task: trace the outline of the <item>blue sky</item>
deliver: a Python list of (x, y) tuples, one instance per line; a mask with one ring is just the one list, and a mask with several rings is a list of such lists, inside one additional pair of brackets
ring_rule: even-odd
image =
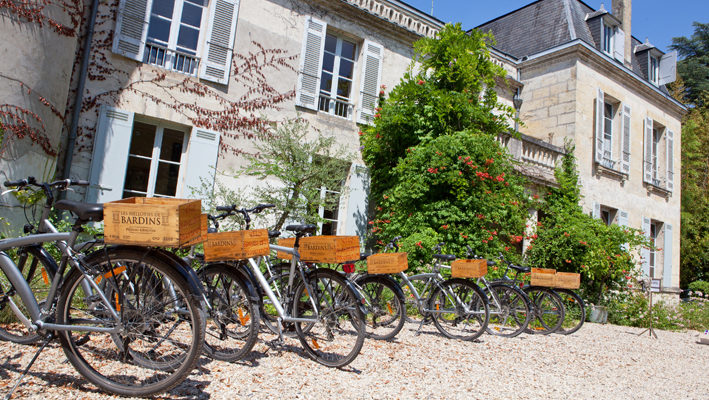
[[(694, 21), (709, 23), (709, 0), (632, 0), (632, 34), (642, 42), (648, 37), (650, 42), (661, 50), (667, 51), (673, 37), (685, 36), (690, 37), (694, 31), (692, 24)], [(464, 29), (469, 29), (528, 4), (535, 0), (433, 0), (433, 15), (444, 22), (461, 22)], [(428, 14), (431, 10), (431, 0), (402, 0)], [(596, 9), (603, 3), (607, 10), (611, 9), (612, 0), (583, 0), (587, 5)]]

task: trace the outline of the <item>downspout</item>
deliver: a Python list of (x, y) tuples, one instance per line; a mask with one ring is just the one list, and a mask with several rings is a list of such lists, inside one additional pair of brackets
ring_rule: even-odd
[(71, 165), (73, 161), (73, 154), (78, 128), (78, 122), (83, 101), (83, 95), (88, 67), (91, 45), (93, 34), (93, 30), (96, 18), (98, 5), (99, 0), (92, 0), (91, 13), (86, 36), (83, 46), (83, 53), (80, 71), (79, 81), (77, 91), (71, 122), (69, 135), (65, 152), (64, 158), (62, 179), (69, 179), (70, 175)]

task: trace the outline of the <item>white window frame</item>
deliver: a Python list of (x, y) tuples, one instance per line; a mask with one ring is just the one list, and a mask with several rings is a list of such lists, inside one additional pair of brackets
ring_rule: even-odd
[[(326, 32), (324, 38), (325, 42), (328, 36), (332, 37), (336, 39), (336, 48), (334, 53), (327, 51), (324, 47), (322, 54), (323, 60), (326, 53), (334, 56), (333, 67), (333, 71), (327, 73), (332, 75), (332, 83), (329, 89), (329, 96), (323, 92), (321, 87), (318, 87), (318, 110), (327, 113), (350, 120), (353, 118), (354, 103), (353, 105), (354, 84), (360, 49), (360, 45), (357, 40), (332, 32)], [(340, 62), (343, 57), (341, 54), (343, 41), (351, 42), (354, 46), (354, 59), (345, 59), (351, 61), (353, 65), (352, 70), (352, 78), (345, 78), (340, 75)], [(337, 93), (337, 86), (340, 78), (346, 79), (350, 81), (350, 92), (347, 98), (341, 98)], [(322, 76), (326, 73), (323, 61), (320, 71), (320, 82), (324, 81)]]
[[(603, 109), (603, 121), (604, 123), (602, 128), (603, 136), (603, 161), (604, 165), (615, 170), (615, 154), (614, 147), (615, 141), (614, 128), (616, 108), (612, 103), (605, 101)], [(610, 118), (607, 114), (607, 108), (610, 107)], [(606, 131), (608, 127), (611, 131)]]
[(657, 86), (659, 82), (660, 65), (660, 61), (657, 56), (648, 55), (649, 59), (648, 64), (648, 81)]
[(339, 226), (340, 206), (340, 199), (342, 195), (342, 191), (331, 190), (324, 186), (320, 187), (320, 198), (324, 201), (328, 193), (336, 195), (338, 201), (334, 203), (332, 209), (335, 213), (334, 219), (328, 218), (325, 217), (325, 207), (321, 205), (318, 209), (318, 213), (319, 217), (331, 223), (333, 227), (332, 232), (324, 233), (322, 230), (324, 224), (322, 221), (318, 222), (318, 230), (321, 235), (336, 235)]
[(614, 42), (613, 38), (615, 31), (616, 27), (613, 26), (606, 23), (606, 21), (602, 19), (601, 22), (601, 50), (606, 54), (612, 57), (614, 56)]
[[(169, 124), (159, 123), (149, 120), (143, 120), (139, 119), (133, 122), (137, 122), (155, 126), (156, 130), (151, 157), (132, 154), (129, 149), (128, 160), (132, 157), (143, 159), (150, 160), (150, 165), (147, 192), (143, 192), (132, 190), (126, 190), (124, 180), (124, 187), (120, 189), (122, 198), (125, 192), (133, 193), (137, 196), (154, 197), (175, 197), (181, 193), (181, 184), (185, 170), (184, 165), (186, 158), (187, 149), (190, 136), (189, 130)], [(160, 194), (155, 194), (155, 189), (157, 178), (158, 168), (160, 163), (165, 163), (179, 166), (178, 183), (175, 190), (175, 196), (168, 196)], [(165, 129), (169, 129), (183, 132), (183, 140), (180, 161), (177, 162), (160, 159), (163, 134)], [(126, 168), (125, 174), (129, 174), (128, 168)]]

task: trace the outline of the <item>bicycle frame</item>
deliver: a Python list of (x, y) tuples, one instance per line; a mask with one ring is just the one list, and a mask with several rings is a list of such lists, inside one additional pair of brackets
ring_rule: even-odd
[[(22, 313), (11, 298), (7, 298), (15, 315), (31, 330), (42, 329), (61, 331), (72, 331), (79, 330), (84, 331), (117, 333), (121, 330), (120, 317), (96, 282), (88, 276), (75, 257), (68, 243), (72, 243), (78, 233), (73, 231), (68, 233), (42, 233), (23, 237), (0, 240), (0, 268), (6, 276), (19, 295), (29, 314), (29, 318)], [(46, 304), (41, 307), (17, 266), (4, 251), (12, 248), (40, 244), (47, 242), (55, 242), (71, 265), (76, 268), (88, 279), (84, 279), (98, 295), (116, 323), (116, 327), (111, 328), (76, 325), (63, 325), (51, 323), (45, 323), (43, 319), (51, 309), (53, 303), (60, 286), (66, 264), (62, 262), (59, 270), (52, 280), (49, 290)]]
[[(427, 284), (424, 288), (424, 293), (428, 289), (428, 285), (432, 284), (436, 286), (450, 299), (455, 299), (454, 303), (462, 306), (467, 314), (470, 311), (468, 306), (462, 302), (458, 296), (450, 293), (443, 287), (439, 283), (443, 281), (442, 275), (437, 270), (441, 265), (436, 263), (436, 268), (436, 272), (417, 274), (410, 277), (414, 279), (423, 278), (427, 278)], [(424, 307), (424, 300), (418, 292), (407, 275), (403, 272), (399, 272), (398, 275), (411, 291), (417, 301), (417, 306), (421, 312), (430, 313), (438, 313), (438, 314), (446, 312), (445, 310), (439, 310), (429, 309)]]

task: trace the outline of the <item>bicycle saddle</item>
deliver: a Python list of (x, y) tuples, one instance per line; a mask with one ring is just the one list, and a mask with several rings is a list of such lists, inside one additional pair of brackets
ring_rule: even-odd
[(296, 225), (290, 225), (286, 226), (285, 230), (300, 233), (314, 233), (316, 229), (316, 226), (311, 224), (300, 224)]
[(268, 233), (268, 237), (271, 238), (279, 237), (281, 234), (281, 232), (279, 231), (273, 231), (269, 230)]
[(526, 273), (531, 271), (531, 268), (529, 267), (518, 265), (516, 265), (511, 263), (510, 262), (509, 267), (519, 272)]
[(86, 203), (69, 200), (60, 200), (55, 203), (55, 208), (63, 210), (67, 210), (73, 213), (81, 220), (98, 222), (104, 220), (103, 211), (103, 204), (90, 203)]
[(446, 261), (452, 261), (456, 259), (456, 256), (451, 254), (434, 254), (433, 256), (434, 258)]

